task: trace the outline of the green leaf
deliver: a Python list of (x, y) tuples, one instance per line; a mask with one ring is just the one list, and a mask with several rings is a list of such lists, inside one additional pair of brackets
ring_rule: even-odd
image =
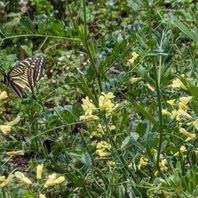
[(33, 22), (32, 22), (30, 18), (26, 16), (22, 16), (20, 20), (21, 25), (22, 25), (29, 31), (34, 32), (35, 31)]
[(32, 49), (26, 45), (21, 45), (21, 47), (25, 52), (28, 56), (32, 56)]
[(121, 122), (119, 129), (120, 131), (124, 130), (124, 129), (127, 124), (129, 120), (129, 114), (126, 109), (127, 108), (124, 108), (122, 113), (122, 117)]
[(143, 108), (143, 106), (142, 106), (132, 98), (130, 98), (124, 94), (122, 93), (121, 93), (127, 100), (131, 102), (131, 103), (138, 113), (142, 114), (145, 118), (149, 120), (151, 123), (157, 127), (159, 127), (159, 124), (157, 120), (155, 119), (154, 118), (150, 113)]
[(91, 156), (87, 153), (86, 153), (82, 155), (81, 159), (82, 163), (86, 165), (86, 166), (90, 168), (92, 165), (92, 161)]
[(193, 96), (197, 98), (198, 98), (198, 87), (194, 85), (185, 77), (181, 77), (183, 76), (179, 77), (179, 78), (183, 84), (184, 84), (187, 89), (191, 94)]
[(34, 198), (34, 196), (30, 194), (25, 194), (21, 197), (24, 198)]
[(194, 32), (187, 27), (186, 25), (176, 18), (175, 18), (171, 20), (171, 23), (180, 29), (184, 34), (190, 38), (195, 42), (198, 43), (198, 36), (197, 32), (198, 31)]
[(124, 51), (125, 53), (127, 46), (127, 40), (123, 40), (122, 42), (117, 44), (114, 48), (111, 54), (111, 55), (108, 56), (105, 60), (101, 62), (98, 69), (100, 74), (102, 74), (112, 66), (112, 64), (119, 60), (120, 57), (121, 59)]
[(97, 101), (94, 96), (90, 88), (89, 87), (89, 86), (86, 80), (83, 76), (79, 70), (80, 77), (78, 78), (79, 84), (79, 86), (86, 96), (87, 96), (92, 100), (95, 105), (97, 105)]

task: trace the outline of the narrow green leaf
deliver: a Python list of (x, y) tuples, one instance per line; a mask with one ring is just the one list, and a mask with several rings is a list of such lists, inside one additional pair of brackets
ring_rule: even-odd
[(130, 98), (124, 94), (122, 93), (121, 93), (130, 103), (131, 101), (131, 103), (138, 113), (142, 114), (145, 118), (149, 120), (151, 123), (157, 127), (159, 127), (158, 121), (155, 119), (154, 118), (151, 114), (147, 111), (139, 104), (132, 98)]
[(188, 80), (186, 79), (188, 78), (183, 77), (179, 77), (179, 78), (183, 84), (184, 84), (187, 89), (191, 94), (193, 96), (197, 98), (198, 98), (198, 87), (194, 85)]
[(187, 27), (186, 25), (176, 18), (175, 18), (171, 20), (171, 23), (175, 26), (179, 28), (184, 34), (190, 38), (195, 42), (198, 43), (198, 36), (197, 32), (194, 32)]
[(92, 93), (91, 89), (89, 87), (89, 85), (88, 85), (86, 80), (80, 72), (79, 71), (80, 77), (78, 79), (79, 82), (79, 86), (86, 96), (87, 96), (92, 100), (95, 105), (97, 104), (97, 101)]

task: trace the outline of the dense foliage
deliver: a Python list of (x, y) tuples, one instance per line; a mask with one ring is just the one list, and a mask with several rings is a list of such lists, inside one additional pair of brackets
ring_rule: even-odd
[(171, 197), (193, 198), (198, 196), (198, 151), (197, 147), (198, 113), (198, 70), (197, 66), (198, 62), (198, 17), (197, 2), (192, 0), (93, 0), (50, 0), (7, 0), (0, 0), (0, 80), (4, 81), (2, 76), (9, 71), (17, 61), (21, 61), (36, 54), (46, 55), (45, 76), (35, 85), (33, 93), (24, 90), (25, 94), (21, 99), (12, 89), (0, 82), (0, 197), (21, 197), (26, 198), (45, 197)]

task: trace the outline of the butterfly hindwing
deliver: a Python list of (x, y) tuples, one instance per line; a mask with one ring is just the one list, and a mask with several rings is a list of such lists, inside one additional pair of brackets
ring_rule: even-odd
[(46, 61), (45, 57), (38, 55), (39, 56), (34, 56), (26, 59), (22, 61), (18, 64), (13, 67), (4, 77), (4, 83), (13, 89), (17, 94), (17, 95), (22, 96), (23, 89), (30, 91), (32, 91), (34, 86), (35, 86), (36, 81), (37, 81), (42, 77), (43, 73), (43, 65), (44, 65)]

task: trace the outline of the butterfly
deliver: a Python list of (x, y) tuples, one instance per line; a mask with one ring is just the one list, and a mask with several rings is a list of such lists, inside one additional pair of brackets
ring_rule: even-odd
[(18, 96), (22, 97), (23, 95), (23, 91), (26, 90), (32, 92), (35, 85), (38, 80), (42, 77), (43, 73), (43, 66), (44, 66), (46, 62), (46, 58), (43, 56), (39, 55), (35, 55), (24, 60), (15, 65), (7, 74), (4, 74), (4, 84), (5, 84), (9, 87), (10, 87), (15, 91)]

